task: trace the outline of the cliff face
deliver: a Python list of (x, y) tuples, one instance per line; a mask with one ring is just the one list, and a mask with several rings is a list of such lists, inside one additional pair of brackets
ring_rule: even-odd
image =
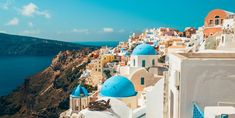
[(61, 52), (52, 60), (52, 64), (48, 68), (41, 72), (25, 80), (24, 84), (16, 89), (10, 94), (8, 96), (0, 97), (0, 117), (28, 118), (33, 117), (33, 118), (37, 117), (41, 117), (48, 118), (58, 117), (61, 112), (69, 108), (69, 95), (74, 87), (78, 84), (79, 78), (89, 61), (91, 57), (86, 56), (93, 50), (89, 48), (84, 48), (76, 51), (65, 51)]

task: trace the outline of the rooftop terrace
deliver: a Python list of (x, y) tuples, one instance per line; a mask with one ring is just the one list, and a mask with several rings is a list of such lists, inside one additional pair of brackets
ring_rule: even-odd
[(211, 53), (212, 52), (208, 53), (181, 53), (173, 54), (180, 58), (185, 59), (235, 59), (235, 52), (225, 52), (227, 53), (223, 52), (215, 52)]

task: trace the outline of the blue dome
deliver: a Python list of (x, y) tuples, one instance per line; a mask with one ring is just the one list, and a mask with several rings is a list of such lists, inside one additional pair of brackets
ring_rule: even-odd
[(114, 76), (106, 80), (102, 86), (100, 93), (102, 96), (113, 97), (127, 97), (134, 96), (138, 93), (135, 90), (134, 86), (130, 80), (125, 77), (121, 76)]
[(151, 45), (147, 44), (142, 44), (137, 46), (136, 46), (132, 53), (132, 55), (156, 55), (156, 51), (155, 50)]
[(89, 96), (88, 92), (86, 88), (81, 86), (82, 85), (78, 85), (78, 86), (74, 88), (71, 95), (74, 97), (78, 97)]

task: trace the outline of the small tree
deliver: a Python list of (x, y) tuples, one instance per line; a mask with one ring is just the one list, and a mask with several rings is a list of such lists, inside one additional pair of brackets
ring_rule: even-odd
[(158, 62), (161, 63), (165, 63), (165, 55), (161, 56), (159, 59), (158, 57)]
[(112, 76), (110, 70), (104, 70), (103, 73), (105, 74), (106, 78), (110, 78)]
[(219, 43), (219, 41), (215, 39), (209, 39), (206, 41), (205, 48), (208, 49), (216, 49)]

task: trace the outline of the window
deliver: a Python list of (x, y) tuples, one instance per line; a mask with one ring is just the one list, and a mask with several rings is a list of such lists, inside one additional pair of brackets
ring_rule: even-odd
[(223, 19), (221, 19), (221, 24), (223, 24)]
[(170, 117), (173, 118), (174, 110), (174, 95), (172, 91), (170, 91)]
[(145, 67), (145, 60), (142, 60), (142, 67)]
[(219, 16), (215, 16), (215, 18), (221, 18)]
[(155, 60), (153, 58), (152, 63), (152, 65), (155, 66)]
[(144, 77), (141, 77), (141, 85), (144, 85)]
[(219, 25), (220, 23), (219, 24), (219, 19), (216, 19), (215, 21), (215, 25)]
[(210, 20), (209, 23), (209, 25), (212, 25), (213, 24), (213, 20)]
[(135, 66), (135, 58), (133, 61), (133, 66)]
[(222, 36), (222, 45), (224, 42), (224, 36)]

